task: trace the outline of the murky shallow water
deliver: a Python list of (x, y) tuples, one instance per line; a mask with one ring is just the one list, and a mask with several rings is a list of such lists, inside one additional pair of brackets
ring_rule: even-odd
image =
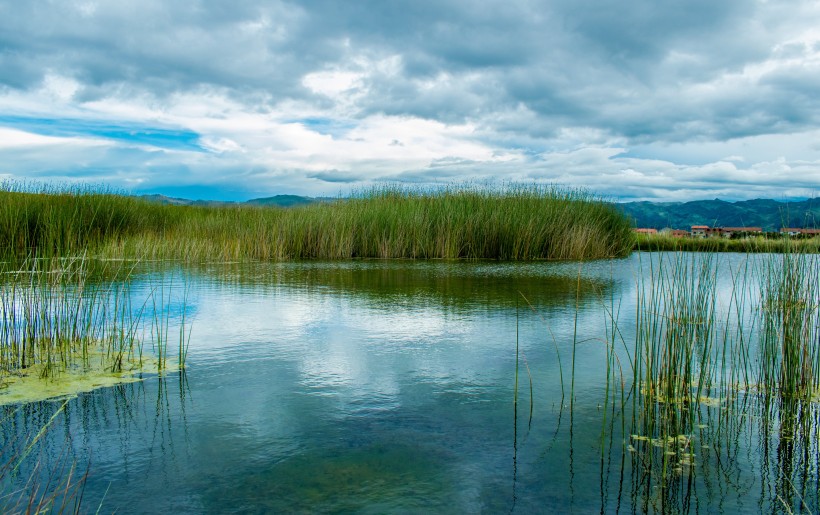
[[(777, 476), (793, 455), (817, 450), (817, 409), (807, 415), (811, 442), (787, 439), (754, 411), (727, 431), (720, 419), (720, 406), (701, 408), (716, 421), (691, 440), (701, 446), (697, 463), (668, 488), (644, 487), (642, 467), (627, 449), (630, 438), (621, 421), (630, 415), (606, 409), (606, 309), (619, 306), (624, 340), (629, 341), (634, 319), (636, 282), (641, 256), (611, 262), (510, 264), (364, 261), (360, 262), (239, 265), (208, 265), (185, 271), (188, 287), (187, 311), (194, 320), (186, 371), (86, 393), (68, 402), (43, 402), (4, 408), (3, 436), (35, 434), (63, 407), (35, 452), (48, 464), (65, 452), (90, 471), (83, 498), (84, 511), (136, 513), (179, 512), (207, 513), (326, 512), (624, 512), (643, 511), (740, 512), (780, 510), (779, 495), (796, 511), (804, 506)], [(817, 460), (808, 455), (809, 465), (796, 490), (809, 508), (817, 508)], [(137, 296), (162, 279), (163, 271), (138, 275), (133, 290)], [(518, 405), (514, 405), (517, 341), (520, 347)], [(574, 403), (570, 402), (574, 339), (575, 345)], [(713, 449), (717, 445), (732, 445), (729, 453)], [(527, 370), (532, 374), (532, 412)]]

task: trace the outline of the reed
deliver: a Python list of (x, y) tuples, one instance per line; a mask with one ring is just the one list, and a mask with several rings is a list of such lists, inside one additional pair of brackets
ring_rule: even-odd
[(761, 366), (759, 382), (765, 392), (777, 391), (781, 396), (809, 400), (820, 387), (820, 308), (820, 263), (817, 256), (800, 252), (787, 252), (779, 255), (774, 255), (763, 262), (760, 277), (761, 300), (760, 305), (761, 322), (760, 341)]
[(635, 349), (632, 354), (633, 383), (636, 390), (632, 398), (631, 447), (644, 468), (649, 471), (647, 488), (656, 480), (662, 489), (676, 483), (675, 478), (691, 468), (694, 456), (690, 438), (698, 424), (699, 404), (713, 386), (716, 375), (715, 367), (716, 344), (721, 341), (717, 329), (718, 316), (716, 306), (717, 264), (713, 254), (677, 254), (668, 257), (661, 255), (656, 259), (649, 257), (649, 272), (640, 276), (648, 278), (638, 288)]
[(106, 288), (91, 287), (86, 283), (85, 260), (79, 258), (62, 260), (29, 259), (19, 264), (24, 268), (4, 271), (4, 280), (0, 286), (0, 369), (6, 374), (17, 374), (28, 369), (37, 370), (42, 377), (52, 377), (60, 370), (64, 370), (76, 361), (88, 362), (98, 349), (102, 352), (101, 357), (110, 361), (109, 366), (114, 373), (122, 370), (123, 356), (134, 354), (136, 321), (129, 317), (127, 283)]
[(88, 249), (107, 257), (170, 258), (199, 261), (383, 258), (532, 260), (539, 259), (590, 259), (626, 255), (634, 243), (628, 222), (614, 206), (584, 191), (535, 186), (510, 186), (503, 188), (461, 186), (432, 191), (391, 186), (360, 191), (346, 199), (294, 208), (162, 206), (119, 195), (83, 190), (26, 193), (9, 186), (0, 189), (0, 253), (13, 254), (66, 255)]
[[(640, 254), (634, 341), (624, 337), (619, 328), (617, 303), (612, 298), (604, 305), (607, 316), (607, 382), (601, 440), (602, 479), (607, 469), (604, 458), (614, 450), (615, 417), (632, 417), (628, 429), (620, 427), (630, 458), (633, 501), (645, 510), (684, 511), (693, 498), (697, 474), (733, 474), (720, 464), (732, 461), (741, 434), (748, 432), (759, 437), (764, 468), (776, 481), (770, 502), (773, 509), (803, 510), (816, 503), (816, 480), (817, 414), (819, 357), (818, 306), (820, 295), (818, 256), (800, 250), (782, 254), (750, 255), (739, 265), (730, 269), (717, 253)], [(611, 372), (623, 362), (633, 371), (631, 388)], [(770, 452), (783, 461), (773, 470)], [(760, 429), (747, 427), (750, 420), (760, 423)], [(623, 348), (616, 352), (616, 333)], [(769, 451), (775, 438), (776, 451)]]
[[(817, 255), (800, 251), (749, 257), (737, 270), (727, 269), (714, 253), (697, 254), (685, 253), (649, 255), (647, 262), (642, 264), (641, 280), (637, 289), (636, 339), (633, 353), (628, 353), (634, 373), (634, 384), (639, 386), (644, 397), (660, 403), (694, 403), (712, 391), (738, 390), (772, 392), (785, 396), (811, 397), (820, 385), (820, 344), (818, 340), (820, 285), (820, 268)], [(724, 305), (716, 303), (721, 292)], [(717, 279), (722, 273), (725, 277), (722, 282)]]
[(761, 236), (738, 239), (729, 239), (716, 237), (706, 238), (679, 238), (662, 234), (652, 235), (646, 235), (640, 234), (635, 237), (634, 249), (640, 251), (668, 251), (679, 252), (683, 251), (698, 252), (728, 252), (751, 253), (776, 253), (787, 252), (820, 253), (820, 237), (798, 239), (779, 236), (773, 237), (765, 237)]
[[(5, 386), (18, 382), (27, 395), (47, 397), (52, 390), (62, 392), (57, 385), (44, 388), (41, 393), (29, 379), (35, 377), (58, 385), (63, 378), (67, 389), (63, 394), (72, 394), (72, 381), (81, 380), (76, 386), (81, 389), (113, 381), (126, 380), (133, 374), (149, 370), (161, 371), (168, 368), (168, 342), (167, 331), (170, 319), (171, 285), (150, 292), (142, 303), (136, 302), (137, 295), (131, 291), (130, 269), (113, 273), (116, 279), (98, 280), (89, 271), (91, 259), (71, 258), (28, 259), (0, 263), (0, 381)], [(150, 338), (155, 348), (155, 355), (148, 360), (143, 352), (146, 328), (142, 315), (146, 315), (153, 321), (162, 320), (162, 326), (151, 325)], [(184, 365), (187, 346), (180, 342), (178, 359), (180, 367)], [(8, 399), (16, 399), (21, 392), (16, 391)], [(184, 338), (186, 329), (180, 329), (180, 337)]]
[(6, 181), (0, 184), (0, 258), (36, 256), (43, 258), (84, 254), (87, 249), (96, 247), (110, 240), (147, 231), (159, 231), (171, 225), (178, 212), (98, 188), (76, 187), (31, 186)]

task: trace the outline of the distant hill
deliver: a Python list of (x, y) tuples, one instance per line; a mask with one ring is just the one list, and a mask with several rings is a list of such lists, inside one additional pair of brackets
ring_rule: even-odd
[(636, 227), (657, 228), (689, 229), (693, 225), (722, 226), (737, 227), (741, 226), (754, 227), (761, 227), (766, 231), (777, 231), (782, 227), (815, 228), (820, 227), (820, 197), (804, 201), (782, 202), (769, 199), (758, 199), (731, 203), (720, 199), (677, 203), (632, 202), (617, 204), (633, 221)]
[(162, 204), (175, 205), (191, 205), (193, 201), (186, 199), (170, 197), (158, 194), (152, 194), (150, 195), (141, 195), (140, 197), (141, 199)]
[(139, 198), (149, 201), (163, 204), (172, 205), (213, 206), (235, 206), (239, 205), (258, 206), (287, 207), (291, 207), (311, 204), (317, 202), (329, 200), (324, 198), (315, 198), (292, 195), (278, 195), (271, 197), (253, 199), (243, 202), (216, 201), (214, 200), (192, 200), (172, 197), (156, 194), (150, 195), (143, 195)]
[(311, 204), (318, 200), (312, 198), (294, 195), (275, 195), (277, 196), (263, 198), (251, 199), (244, 203), (248, 205), (267, 206), (290, 207)]

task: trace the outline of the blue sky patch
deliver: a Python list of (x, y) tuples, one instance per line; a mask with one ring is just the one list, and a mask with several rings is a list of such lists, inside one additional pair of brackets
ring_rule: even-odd
[(342, 137), (350, 130), (354, 128), (355, 124), (323, 117), (309, 117), (300, 119), (294, 120), (295, 123), (300, 123), (307, 128), (320, 134), (333, 136), (337, 138)]
[(65, 118), (43, 118), (0, 115), (0, 126), (4, 126), (46, 136), (67, 137), (94, 137), (107, 139), (139, 145), (145, 145), (172, 150), (205, 151), (199, 142), (200, 135), (193, 131), (182, 129), (159, 128), (133, 124), (124, 124), (113, 122), (93, 121)]

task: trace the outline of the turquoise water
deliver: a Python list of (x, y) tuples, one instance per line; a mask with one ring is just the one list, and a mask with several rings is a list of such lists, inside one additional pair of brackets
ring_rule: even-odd
[[(475, 513), (690, 511), (737, 513), (782, 510), (778, 496), (795, 511), (817, 508), (817, 431), (818, 411), (810, 408), (800, 420), (809, 430), (784, 436), (779, 420), (752, 410), (728, 427), (719, 408), (702, 407), (704, 426), (691, 440), (699, 446), (695, 464), (664, 488), (645, 482), (646, 469), (630, 451), (629, 415), (607, 403), (607, 310), (618, 310), (624, 342), (634, 330), (635, 294), (641, 258), (637, 255), (625, 260), (585, 263), (541, 263), (521, 264), (372, 261), (335, 263), (215, 264), (172, 272), (188, 293), (185, 305), (192, 330), (186, 371), (84, 394), (66, 403), (32, 453), (47, 465), (69, 455), (88, 476), (83, 493), (83, 511), (134, 513), (420, 512)], [(4, 408), (3, 438), (36, 433), (63, 404), (53, 401)], [(138, 297), (169, 276), (167, 271), (149, 268), (134, 278), (133, 294)], [(786, 486), (784, 469), (801, 472), (793, 491)], [(172, 302), (171, 335), (184, 306)], [(574, 350), (574, 400), (571, 395)], [(518, 396), (515, 391), (518, 358)]]

